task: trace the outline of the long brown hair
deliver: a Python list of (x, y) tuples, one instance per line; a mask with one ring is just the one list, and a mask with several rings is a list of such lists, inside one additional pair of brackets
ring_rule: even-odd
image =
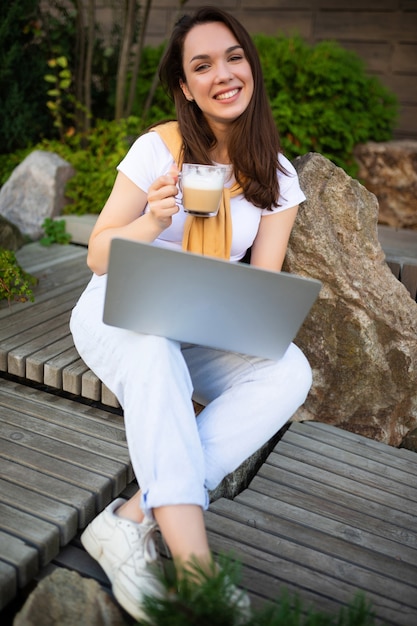
[(277, 169), (285, 173), (278, 160), (278, 154), (281, 150), (279, 135), (273, 118), (264, 83), (262, 70), (257, 50), (249, 34), (236, 18), (220, 9), (213, 7), (203, 7), (191, 15), (185, 15), (176, 23), (161, 63), (159, 73), (161, 81), (174, 101), (179, 125), (183, 140), (183, 153), (184, 161), (206, 163), (211, 163), (209, 154), (216, 144), (216, 139), (202, 112), (195, 102), (189, 102), (183, 94), (180, 83), (186, 81), (183, 68), (183, 47), (186, 36), (194, 26), (207, 23), (220, 22), (226, 25), (242, 47), (251, 68), (254, 82), (254, 91), (248, 107), (231, 126), (228, 142), (228, 155), (234, 167), (235, 177), (242, 187), (246, 199), (259, 208), (266, 209), (278, 206), (279, 188)]

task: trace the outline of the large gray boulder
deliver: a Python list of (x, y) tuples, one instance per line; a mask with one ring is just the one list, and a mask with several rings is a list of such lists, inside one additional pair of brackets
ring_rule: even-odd
[(96, 581), (82, 577), (75, 572), (57, 568), (53, 573), (45, 577), (31, 594), (21, 610), (14, 619), (13, 626), (125, 626), (131, 622), (126, 621), (121, 611), (115, 603)]
[(16, 251), (22, 247), (24, 243), (24, 238), (19, 229), (15, 224), (13, 224), (7, 219), (0, 215), (0, 248), (8, 250)]
[(56, 154), (44, 151), (36, 150), (26, 157), (15, 169), (0, 191), (0, 214), (18, 227), (23, 234), (35, 240), (43, 234), (42, 224), (46, 217), (52, 218), (58, 216), (66, 202), (65, 197), (65, 187), (67, 182), (75, 173), (71, 165)]
[(313, 385), (305, 404), (294, 417), (299, 420), (314, 420), (328, 423), (395, 446), (399, 445), (407, 433), (417, 426), (417, 305), (407, 290), (394, 276), (386, 263), (377, 235), (378, 206), (377, 197), (322, 155), (311, 153), (294, 160), (307, 201), (301, 206), (291, 237), (284, 270), (321, 280), (324, 287), (295, 341), (307, 356), (313, 369)]

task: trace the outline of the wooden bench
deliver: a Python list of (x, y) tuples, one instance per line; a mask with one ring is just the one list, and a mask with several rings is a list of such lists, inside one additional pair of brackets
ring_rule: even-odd
[[(40, 277), (35, 303), (0, 304), (0, 419), (1, 490), (0, 515), (0, 609), (8, 610), (32, 582), (54, 567), (67, 567), (98, 578), (103, 585), (109, 584), (101, 570), (79, 546), (79, 532), (111, 499), (135, 486), (126, 445), (120, 407), (114, 397), (81, 360), (74, 347), (68, 325), (71, 310), (91, 275), (86, 266), (86, 249), (75, 245), (46, 248), (31, 243), (18, 252), (21, 266)], [(243, 564), (243, 581), (256, 605), (277, 597), (284, 585), (320, 610), (336, 610), (351, 600), (356, 589), (364, 589), (380, 618), (393, 625), (414, 626), (417, 618), (416, 456), (319, 423), (292, 424), (247, 489), (232, 501), (221, 499), (213, 503), (205, 515), (214, 551), (234, 551)]]
[[(398, 626), (415, 626), (417, 613), (417, 537), (416, 532), (417, 456), (409, 451), (396, 449), (328, 425), (311, 423), (292, 423), (248, 487), (232, 501), (222, 498), (212, 503), (205, 515), (210, 544), (215, 553), (232, 553), (242, 563), (242, 584), (251, 596), (253, 607), (258, 610), (267, 602), (277, 600), (286, 591), (299, 596), (307, 607), (335, 615), (352, 601), (358, 591), (363, 591), (380, 623)], [(108, 589), (109, 583), (101, 568), (84, 552), (77, 537), (51, 560), (48, 572), (63, 566), (95, 579)]]

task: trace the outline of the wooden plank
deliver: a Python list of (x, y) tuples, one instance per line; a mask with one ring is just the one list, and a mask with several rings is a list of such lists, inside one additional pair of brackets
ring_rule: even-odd
[(121, 407), (115, 395), (110, 391), (106, 385), (102, 384), (101, 389), (101, 401), (104, 405), (116, 408), (117, 408)]
[(29, 467), (22, 465), (15, 460), (8, 460), (3, 458), (1, 461), (0, 474), (1, 478), (7, 479), (12, 485), (22, 487), (33, 493), (48, 497), (52, 494), (56, 502), (69, 505), (75, 509), (78, 515), (77, 524), (77, 528), (84, 528), (96, 515), (98, 511), (96, 505), (95, 496), (92, 492), (55, 477)]
[(26, 359), (26, 379), (41, 383), (44, 382), (44, 366), (45, 362), (57, 357), (69, 349), (73, 347), (73, 339), (68, 326), (66, 326), (64, 331), (61, 329), (56, 329), (56, 331), (47, 336), (50, 343), (39, 350), (28, 355)]
[[(76, 437), (71, 435), (71, 431), (61, 429), (48, 423), (46, 431), (42, 432), (38, 425), (38, 421), (25, 416), (27, 427), (19, 426), (19, 413), (8, 414), (9, 423), (2, 417), (0, 421), (1, 436), (3, 440), (18, 440), (20, 446), (48, 457), (53, 464), (58, 460), (66, 462), (73, 467), (94, 473), (110, 481), (113, 495), (119, 493), (127, 483), (127, 474), (125, 464), (106, 457), (105, 453), (106, 447), (105, 442), (97, 441), (92, 438), (87, 438), (82, 435), (77, 442)], [(72, 438), (69, 442), (65, 443), (65, 436)]]
[(96, 498), (97, 512), (101, 510), (115, 497), (114, 488), (112, 482), (109, 478), (60, 459), (60, 458), (50, 456), (38, 450), (34, 450), (21, 444), (22, 433), (13, 431), (10, 436), (14, 438), (5, 439), (0, 436), (0, 458), (19, 463), (23, 466), (34, 469), (40, 472), (94, 493)]
[[(274, 449), (281, 455), (285, 455), (291, 458), (304, 461), (316, 467), (327, 467), (332, 466), (333, 472), (342, 475), (351, 475), (352, 471), (357, 472), (364, 471), (369, 475), (365, 483), (401, 496), (417, 502), (417, 476), (413, 473), (413, 469), (402, 459), (389, 454), (384, 455), (382, 451), (380, 456), (370, 455), (364, 456), (352, 446), (341, 446), (339, 442), (343, 441), (334, 436), (324, 441), (309, 437), (305, 431), (298, 432), (291, 428), (286, 432), (279, 445)], [(359, 480), (364, 481), (363, 473)]]
[(93, 400), (97, 401), (101, 401), (102, 394), (101, 390), (102, 388), (102, 384), (98, 377), (90, 370), (87, 370), (82, 376), (81, 387), (82, 393), (82, 397)]
[(400, 280), (401, 268), (401, 263), (397, 262), (387, 261), (387, 264), (390, 268), (393, 274), (397, 279), (398, 280)]
[[(349, 564), (337, 563), (325, 554), (312, 551), (305, 547), (297, 549), (293, 543), (288, 543), (281, 539), (277, 540), (272, 532), (266, 532), (234, 521), (221, 516), (214, 518), (216, 503), (212, 507), (205, 516), (206, 524), (209, 531), (210, 543), (215, 550), (232, 551), (236, 554), (244, 565), (265, 573), (272, 577), (277, 591), (281, 588), (290, 585), (298, 591), (302, 598), (305, 589), (309, 590), (315, 598), (316, 608), (323, 609), (323, 600), (337, 601), (341, 607), (352, 601), (358, 589), (355, 577), (358, 571)], [(364, 569), (361, 574), (369, 587), (364, 589), (375, 610), (380, 616), (394, 624), (405, 626), (414, 626), (415, 608), (404, 604), (400, 599), (387, 597), (378, 591), (373, 590), (372, 576)], [(414, 593), (409, 595), (406, 584), (406, 593), (402, 596), (415, 601), (415, 589), (410, 588)], [(262, 593), (262, 588), (257, 591)]]
[[(367, 596), (374, 594), (417, 610), (417, 584), (416, 580), (417, 566), (405, 568), (401, 574), (397, 566), (397, 578), (392, 578), (391, 565), (395, 566), (395, 559), (381, 556), (375, 560), (372, 552), (361, 547), (353, 555), (349, 545), (345, 545), (345, 552), (341, 551), (340, 555), (332, 554), (328, 547), (326, 536), (314, 546), (310, 541), (310, 535), (304, 528), (304, 538), (301, 531), (296, 537), (287, 524), (287, 528), (291, 534), (288, 536), (281, 526), (282, 520), (268, 512), (266, 516), (236, 502), (230, 503), (223, 499), (216, 502), (210, 509), (221, 516), (222, 522), (219, 532), (223, 533), (226, 525), (238, 532), (237, 536), (242, 543), (264, 548), (265, 552), (279, 552), (280, 557), (286, 561), (302, 566), (314, 576), (314, 572), (323, 572), (334, 579), (335, 585), (341, 581), (348, 582), (358, 589), (366, 592)], [(368, 561), (362, 557), (362, 563), (356, 563), (355, 556), (361, 551), (368, 556)], [(407, 579), (407, 574), (411, 575), (411, 581)], [(269, 539), (265, 545), (265, 536)], [(301, 518), (298, 525), (302, 526)], [(250, 518), (251, 525), (247, 526)]]
[[(35, 445), (35, 438), (43, 447), (42, 440), (46, 440), (46, 445), (49, 445), (48, 454), (52, 455), (56, 452), (61, 459), (68, 459), (86, 467), (115, 477), (125, 473), (128, 462), (126, 447), (114, 442), (83, 432), (79, 432), (75, 429), (47, 420), (39, 419), (35, 416), (24, 414), (20, 411), (8, 408), (7, 411), (2, 411), (1, 420), (3, 437), (9, 432), (9, 425), (15, 434), (21, 429), (22, 435), (20, 442), (29, 431), (31, 444)], [(124, 481), (121, 490), (126, 485)], [(92, 454), (95, 458), (90, 458)]]
[(65, 366), (62, 373), (62, 387), (63, 391), (76, 395), (81, 396), (82, 392), (82, 375), (90, 369), (88, 367), (80, 357), (77, 360)]
[(77, 298), (81, 292), (81, 288), (77, 287), (69, 291), (66, 291), (55, 298), (46, 300), (36, 304), (36, 308), (29, 307), (19, 311), (12, 310), (8, 316), (2, 318), (0, 330), (0, 341), (7, 339), (15, 334), (21, 333), (35, 325), (34, 320), (36, 318), (36, 324), (51, 320), (55, 317), (72, 309)]
[[(5, 409), (12, 409), (46, 422), (50, 422), (68, 429), (74, 430), (77, 435), (84, 434), (118, 446), (114, 451), (113, 458), (127, 465), (129, 464), (129, 458), (123, 419), (117, 414), (68, 399), (58, 395), (54, 395), (38, 389), (34, 389), (13, 381), (3, 380), (0, 390), (0, 405)], [(110, 455), (110, 450), (106, 449), (106, 455)]]
[(19, 486), (8, 481), (0, 479), (0, 497), (2, 502), (12, 507), (56, 525), (59, 530), (61, 546), (69, 543), (76, 533), (78, 526), (78, 518), (76, 510), (72, 507), (63, 504), (57, 501), (52, 497), (48, 497), (35, 493), (24, 487)]
[[(15, 571), (16, 585), (21, 588), (29, 583), (39, 570), (38, 554), (35, 548), (31, 547), (15, 536), (0, 531), (0, 562), (9, 564)], [(2, 584), (0, 584), (0, 593), (2, 589)]]
[[(308, 432), (308, 436), (328, 439), (334, 434), (341, 443), (344, 439), (353, 443), (357, 452), (364, 455), (371, 454), (375, 456), (382, 456), (385, 462), (389, 462), (390, 457), (393, 457), (394, 463), (400, 463), (402, 467), (410, 467), (409, 463), (415, 465), (415, 469), (409, 469), (414, 475), (417, 470), (417, 455), (413, 452), (408, 450), (396, 448), (387, 444), (335, 426), (324, 422), (307, 421), (303, 422), (293, 422), (291, 425), (291, 430), (302, 431)], [(401, 460), (403, 452), (408, 458), (408, 463), (404, 466)]]
[(417, 300), (417, 263), (413, 265), (405, 263), (402, 268), (401, 273), (401, 281), (410, 293), (411, 297), (415, 300)]
[(410, 260), (410, 262), (417, 259), (417, 232), (409, 229), (399, 229), (384, 225), (378, 225), (378, 238), (381, 245), (389, 260), (396, 260), (396, 257), (400, 258), (406, 258)]
[(35, 547), (39, 555), (40, 561), (40, 565), (44, 566), (58, 554), (60, 545), (59, 538), (59, 530), (55, 525), (50, 523), (0, 502), (0, 530), (6, 533), (10, 534)]
[(44, 384), (57, 389), (63, 389), (63, 373), (66, 367), (71, 366), (74, 362), (78, 362), (80, 358), (78, 353), (73, 344), (68, 349), (62, 352), (55, 357), (54, 357), (44, 362), (43, 379)]
[(302, 490), (297, 482), (291, 487), (274, 482), (270, 472), (270, 479), (257, 476), (251, 485), (251, 490), (258, 495), (274, 498), (281, 503), (283, 514), (292, 521), (303, 520), (306, 527), (317, 529), (347, 542), (367, 547), (372, 550), (379, 550), (381, 554), (398, 559), (403, 559), (404, 563), (416, 564), (415, 543), (413, 547), (413, 533), (402, 525), (402, 519), (388, 510), (385, 518), (381, 520), (384, 511), (376, 510), (369, 511), (366, 497), (361, 499), (362, 505), (361, 511), (351, 507), (361, 502), (357, 498), (346, 498), (340, 493), (338, 500), (336, 490), (331, 494), (335, 498), (333, 502), (328, 499), (328, 493), (324, 492), (323, 499), (319, 496), (321, 490), (319, 485), (314, 495)]
[(2, 342), (0, 346), (0, 368), (4, 371), (23, 378), (27, 376), (27, 358), (33, 353), (40, 350), (46, 345), (48, 345), (56, 339), (69, 334), (68, 321), (69, 317), (69, 313), (65, 313), (39, 325), (26, 330), (20, 336), (17, 334)]
[(18, 261), (27, 272), (34, 273), (39, 272), (44, 269), (48, 269), (55, 264), (66, 263), (70, 260), (78, 259), (85, 263), (87, 255), (87, 249), (82, 247), (73, 245), (62, 245), (54, 244), (50, 246), (43, 246), (38, 242), (33, 242), (25, 245), (17, 251), (16, 256)]
[(294, 493), (292, 502), (280, 501), (264, 493), (260, 493), (248, 488), (236, 497), (232, 507), (217, 501), (214, 509), (226, 517), (235, 519), (253, 527), (272, 532), (278, 537), (300, 546), (306, 545), (311, 548), (335, 558), (348, 561), (378, 574), (384, 573), (394, 580), (400, 582), (406, 581), (413, 586), (417, 587), (417, 564), (413, 565), (388, 556), (359, 541), (355, 541), (353, 529), (347, 524), (342, 525), (339, 521), (306, 512), (298, 503), (298, 495)]
[[(251, 483), (250, 488), (254, 491), (267, 495), (289, 504), (295, 504), (302, 510), (306, 520), (310, 518), (312, 526), (319, 527), (325, 527), (328, 519), (339, 522), (341, 532), (348, 538), (354, 542), (370, 546), (391, 557), (401, 559), (405, 562), (413, 564), (417, 561), (417, 547), (415, 531), (394, 522), (379, 517), (380, 506), (372, 508), (372, 513), (368, 513), (369, 509), (367, 498), (359, 496), (351, 497), (346, 492), (342, 497), (337, 487), (331, 487), (320, 482), (320, 476), (317, 480), (295, 476), (291, 466), (288, 471), (280, 470), (280, 483), (277, 482), (277, 468), (265, 464)], [(363, 511), (368, 512), (364, 516)]]
[(17, 576), (15, 568), (10, 565), (4, 561), (0, 560), (0, 610), (4, 609), (13, 599), (16, 595), (17, 591)]

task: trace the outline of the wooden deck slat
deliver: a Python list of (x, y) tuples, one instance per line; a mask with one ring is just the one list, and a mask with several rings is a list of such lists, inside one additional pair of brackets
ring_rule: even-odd
[[(0, 380), (0, 609), (13, 599), (20, 588), (52, 567), (67, 567), (96, 578), (108, 588), (109, 583), (99, 566), (82, 550), (77, 536), (90, 520), (133, 480), (121, 411), (116, 399), (79, 357), (72, 341), (68, 325), (71, 310), (92, 274), (86, 266), (86, 249), (75, 246), (57, 246), (47, 249), (29, 243), (17, 255), (23, 267), (40, 278), (33, 303), (0, 303), (0, 369), (9, 376)], [(415, 626), (417, 619), (417, 455), (407, 450), (394, 448), (321, 422), (292, 423), (251, 483), (233, 502), (221, 498), (205, 513), (211, 547), (216, 553), (232, 550), (243, 565), (243, 585), (249, 592), (255, 607), (278, 597), (284, 589), (298, 593), (304, 602), (317, 609), (334, 613), (352, 600), (357, 588), (365, 591), (376, 612), (379, 622), (392, 626)], [(417, 250), (408, 245), (416, 240), (406, 234), (406, 247), (395, 248), (392, 238), (384, 244), (391, 269), (415, 298)], [(21, 380), (32, 381), (86, 399), (82, 402), (39, 389), (39, 385), (21, 385)], [(11, 380), (9, 375), (20, 376), (19, 382)], [(107, 410), (97, 408), (97, 402), (107, 406)]]
[[(14, 567), (5, 561), (0, 561), (0, 610), (6, 607), (15, 597), (18, 590), (17, 573)], [(1, 549), (1, 543), (0, 545), (0, 551)]]
[(84, 373), (88, 371), (88, 367), (80, 357), (77, 360), (67, 365), (64, 369), (62, 373), (62, 387), (65, 392), (71, 393), (75, 395), (81, 396), (82, 381), (82, 377)]
[[(305, 421), (300, 424), (296, 422), (292, 423), (291, 428), (291, 432), (303, 433), (307, 437), (330, 443), (337, 448), (354, 450), (355, 454), (376, 460), (378, 459), (385, 463), (404, 470), (410, 472), (414, 478), (417, 471), (417, 455), (412, 451), (405, 449), (399, 449), (378, 441), (347, 430), (341, 429), (333, 425), (322, 422), (311, 422)], [(402, 460), (398, 453), (405, 454), (406, 459)]]
[[(60, 316), (57, 321), (58, 325), (51, 324), (48, 332), (48, 327), (34, 328), (22, 334), (22, 339), (15, 335), (11, 340), (3, 342), (1, 353), (3, 363), (5, 358), (7, 358), (7, 364), (3, 371), (23, 378), (26, 377), (31, 378), (27, 375), (28, 371), (27, 363), (29, 358), (32, 354), (42, 350), (47, 345), (54, 340), (54, 337), (60, 338), (64, 335), (69, 336), (68, 329), (68, 320), (63, 322)], [(37, 382), (42, 382), (42, 378)], [(43, 363), (42, 365), (42, 374), (43, 372)]]
[(1, 458), (1, 466), (0, 475), (14, 485), (25, 488), (27, 491), (32, 492), (37, 495), (46, 496), (53, 494), (55, 503), (70, 505), (76, 510), (78, 517), (77, 528), (84, 528), (94, 518), (97, 513), (95, 494), (91, 491), (50, 475), (38, 470), (25, 466), (14, 460), (9, 460)]
[(416, 301), (417, 295), (417, 265), (404, 264), (401, 271), (401, 281), (408, 290), (412, 298)]
[[(413, 502), (417, 502), (417, 487), (407, 484), (407, 480), (413, 478), (411, 472), (387, 465), (379, 459), (364, 458), (352, 452), (335, 448), (331, 443), (314, 441), (297, 433), (289, 432), (282, 443), (279, 455), (280, 459), (284, 456), (298, 460), (312, 466), (327, 470), (331, 469), (332, 473), (349, 478), (354, 475), (355, 479), (362, 483), (410, 500)], [(276, 457), (271, 456), (269, 461), (273, 464)]]
[[(281, 588), (290, 585), (303, 597), (304, 588), (315, 594), (314, 606), (322, 611), (323, 597), (329, 600), (336, 600), (340, 606), (347, 605), (354, 597), (358, 589), (365, 591), (368, 599), (372, 601), (373, 608), (392, 623), (407, 626), (416, 626), (411, 618), (415, 619), (416, 613), (415, 605), (416, 588), (406, 584), (400, 586), (402, 596), (384, 595), (385, 590), (389, 594), (390, 582), (366, 570), (328, 556), (325, 552), (311, 550), (308, 546), (299, 547), (294, 543), (275, 538), (272, 528), (266, 531), (229, 520), (222, 515), (215, 519), (216, 502), (206, 516), (206, 522), (209, 530), (210, 542), (214, 549), (224, 551), (231, 551), (238, 554), (244, 565), (252, 570), (254, 591), (256, 590), (256, 574), (258, 570), (267, 573), (273, 578), (275, 585), (275, 598), (279, 595)], [(257, 590), (262, 594), (262, 588)]]
[[(0, 438), (0, 458), (16, 462), (45, 474), (90, 491), (95, 494), (97, 506), (96, 511), (101, 510), (111, 501), (114, 491), (113, 486), (109, 478), (83, 468), (68, 462), (62, 461), (58, 458), (49, 456), (41, 451), (32, 449), (28, 447), (12, 442), (8, 439)], [(19, 432), (15, 435), (20, 438), (23, 435)], [(4, 426), (0, 424), (1, 432)]]
[(67, 326), (66, 334), (60, 333), (53, 333), (48, 336), (50, 343), (41, 349), (30, 354), (26, 360), (26, 379), (41, 383), (44, 382), (44, 364), (49, 361), (60, 356), (64, 352), (73, 347), (73, 340)]
[(29, 490), (23, 486), (19, 486), (8, 481), (0, 479), (0, 498), (1, 502), (35, 517), (56, 525), (59, 530), (60, 538), (60, 545), (65, 545), (71, 541), (77, 531), (78, 525), (78, 518), (76, 510), (72, 507), (59, 503), (54, 499)]
[(271, 495), (261, 494), (251, 489), (247, 489), (235, 499), (233, 507), (220, 502), (215, 502), (215, 510), (227, 517), (240, 520), (251, 526), (273, 532), (277, 537), (277, 541), (284, 540), (300, 546), (306, 545), (333, 558), (355, 564), (377, 574), (383, 572), (389, 567), (389, 576), (400, 583), (406, 580), (412, 582), (416, 573), (416, 566), (401, 561), (387, 556), (377, 550), (374, 544), (366, 546), (362, 539), (357, 541), (358, 533), (355, 534), (351, 526), (329, 518), (322, 519), (319, 514), (310, 514), (297, 504), (295, 495), (290, 503), (278, 500)]
[[(380, 458), (388, 462), (392, 481), (398, 460), (398, 473), (395, 478), (403, 477), (411, 489), (417, 488), (417, 475), (414, 461), (410, 468), (399, 450), (325, 424), (293, 422), (248, 487), (231, 502), (221, 499), (211, 505), (206, 517), (212, 548), (221, 552), (231, 550), (243, 563), (243, 578), (245, 586), (257, 598), (278, 598), (283, 588), (296, 593), (318, 610), (323, 610), (336, 601), (339, 607), (351, 601), (357, 588), (364, 591), (380, 621), (398, 626), (415, 626), (417, 614), (417, 587), (416, 502), (400, 494), (393, 494), (383, 490), (371, 478), (369, 486), (361, 483), (365, 469), (355, 468), (355, 460), (365, 465), (368, 459), (371, 474), (376, 471)], [(324, 472), (316, 467), (318, 459), (310, 455), (309, 446), (313, 450), (320, 448), (318, 458), (326, 455), (334, 470)], [(299, 448), (294, 442), (302, 443), (302, 436), (306, 439)], [(341, 465), (351, 470), (341, 472)]]
[(59, 530), (57, 526), (51, 523), (47, 522), (13, 507), (0, 502), (0, 530), (18, 538), (22, 541), (32, 546), (37, 550), (39, 557), (41, 566), (45, 565), (49, 562), (58, 554), (60, 546), (59, 534)]
[(0, 564), (5, 562), (14, 569), (16, 584), (20, 587), (27, 585), (39, 571), (39, 562), (38, 553), (36, 549), (26, 544), (21, 540), (14, 536), (0, 531), (0, 550), (3, 560)]

